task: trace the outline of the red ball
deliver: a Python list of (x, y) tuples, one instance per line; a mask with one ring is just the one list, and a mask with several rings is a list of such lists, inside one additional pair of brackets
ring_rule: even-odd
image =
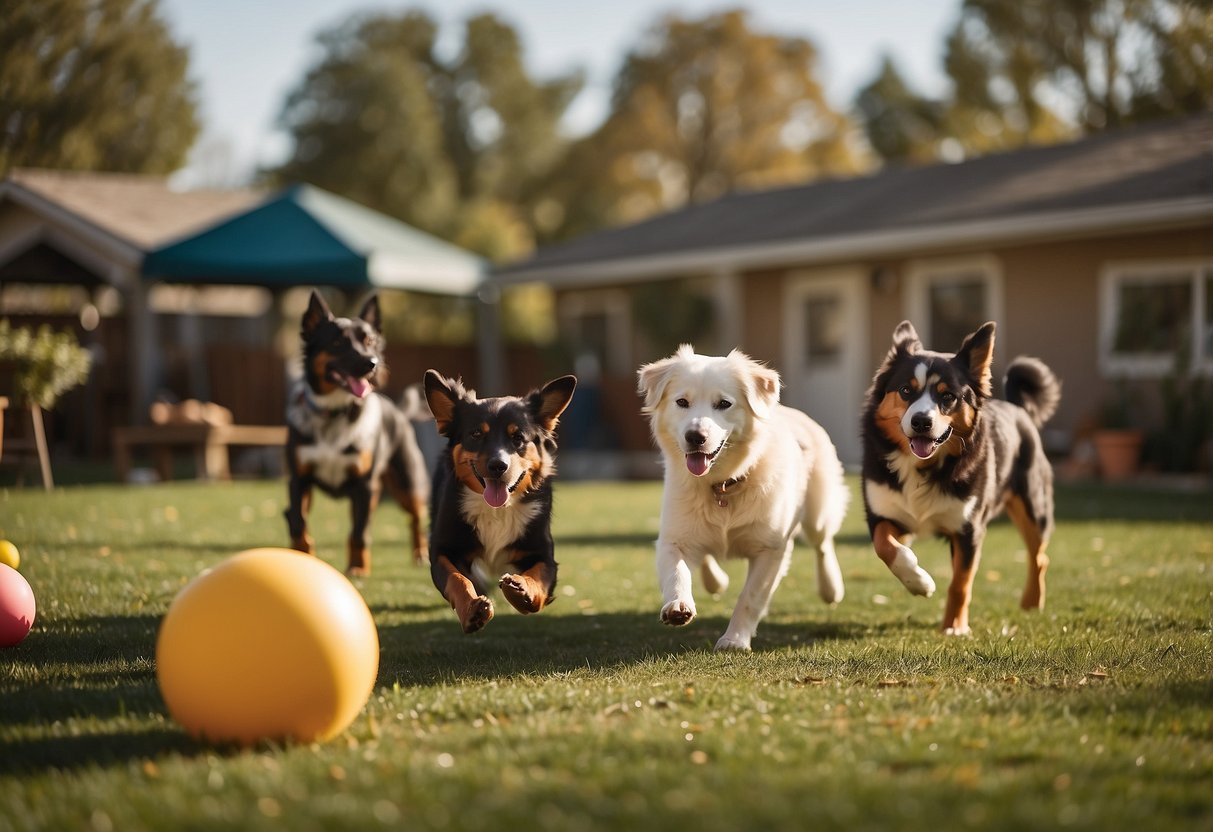
[(34, 622), (36, 610), (35, 598), (29, 583), (18, 571), (4, 564), (0, 564), (0, 648), (14, 646), (22, 642), (28, 634)]

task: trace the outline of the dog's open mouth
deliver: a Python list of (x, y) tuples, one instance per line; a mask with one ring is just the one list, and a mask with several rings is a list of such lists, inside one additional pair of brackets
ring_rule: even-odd
[(686, 462), (688, 470), (695, 476), (700, 477), (707, 473), (716, 458), (724, 447), (725, 443), (722, 439), (721, 444), (712, 453), (696, 452), (686, 454)]
[(513, 492), (517, 489), (525, 475), (525, 471), (519, 474), (518, 478), (509, 487), (504, 480), (484, 478), (473, 463), (471, 467), (474, 474), (484, 489), (482, 495), (485, 502), (494, 508), (499, 508), (504, 506)]
[(352, 376), (335, 370), (331, 370), (329, 375), (335, 382), (356, 397), (360, 399), (364, 398), (372, 391), (372, 384), (365, 378)]
[(919, 459), (927, 459), (931, 457), (937, 448), (948, 440), (952, 433), (952, 428), (948, 427), (940, 437), (936, 438), (921, 435), (912, 437), (909, 440), (911, 450)]

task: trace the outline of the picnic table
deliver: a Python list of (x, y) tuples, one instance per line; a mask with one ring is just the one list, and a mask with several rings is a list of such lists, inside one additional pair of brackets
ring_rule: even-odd
[(210, 404), (200, 404), (191, 400), (177, 405), (155, 404), (151, 412), (153, 424), (117, 427), (111, 432), (115, 468), (120, 481), (127, 481), (131, 468), (131, 452), (133, 447), (146, 446), (151, 449), (156, 470), (162, 480), (172, 479), (174, 451), (184, 449), (192, 453), (197, 478), (205, 480), (230, 480), (229, 450), (231, 446), (284, 446), (287, 439), (287, 427), (279, 425), (253, 425), (231, 424), (229, 411)]

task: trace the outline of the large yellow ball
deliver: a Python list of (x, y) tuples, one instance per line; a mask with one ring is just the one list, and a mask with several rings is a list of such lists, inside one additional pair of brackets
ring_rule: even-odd
[(378, 672), (379, 644), (375, 623), (361, 595), (340, 572), (319, 559), (292, 550), (267, 548), (245, 551), (196, 577), (179, 592), (164, 616), (156, 646), (157, 677), (168, 711), (194, 738), (250, 745), (262, 740), (289, 739), (306, 742), (327, 740), (344, 730), (360, 712), (373, 689)]
[(20, 557), (19, 551), (13, 543), (7, 540), (0, 540), (0, 563), (9, 566), (14, 569), (19, 569)]

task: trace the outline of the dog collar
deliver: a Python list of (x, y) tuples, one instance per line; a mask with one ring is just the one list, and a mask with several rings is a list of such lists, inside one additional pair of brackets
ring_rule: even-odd
[(327, 414), (334, 416), (340, 413), (348, 413), (352, 418), (360, 409), (361, 405), (357, 401), (335, 408), (327, 408), (322, 406), (313, 396), (309, 385), (304, 384), (302, 388), (303, 393), (302, 398), (303, 402), (311, 412), (318, 414)]
[(719, 483), (716, 483), (710, 486), (718, 506), (723, 508), (728, 507), (729, 504), (726, 498), (726, 492), (739, 486), (748, 478), (748, 474), (737, 477), (734, 477)]

